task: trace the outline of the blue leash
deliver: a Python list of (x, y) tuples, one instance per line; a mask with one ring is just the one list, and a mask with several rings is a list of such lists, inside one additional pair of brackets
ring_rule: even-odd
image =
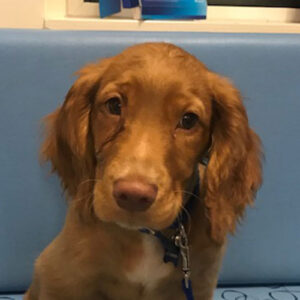
[(177, 268), (180, 255), (182, 259), (182, 270), (183, 274), (182, 285), (182, 289), (186, 297), (186, 300), (194, 300), (193, 292), (190, 277), (189, 252), (187, 236), (183, 225), (179, 220), (178, 225), (178, 229), (177, 234), (170, 239), (163, 235), (160, 231), (156, 231), (149, 229), (141, 229), (140, 232), (150, 234), (159, 239), (164, 249), (164, 256), (163, 261), (166, 263), (171, 262)]
[(187, 300), (194, 300), (194, 298), (193, 293), (191, 280), (188, 281), (188, 287), (186, 287), (184, 278), (182, 281), (182, 288)]
[[(177, 233), (173, 237), (169, 238), (163, 235), (160, 231), (156, 231), (149, 229), (145, 228), (140, 230), (141, 232), (151, 234), (159, 239), (161, 243), (164, 250), (164, 256), (163, 260), (165, 263), (172, 262), (177, 268), (180, 255), (182, 259), (182, 271), (184, 277), (181, 282), (183, 291), (187, 300), (194, 300), (194, 296), (192, 287), (192, 283), (190, 279), (189, 247), (188, 243), (188, 239), (185, 230), (184, 225), (188, 216), (180, 214), (173, 224), (168, 229), (175, 229)], [(201, 159), (200, 163), (205, 166), (207, 166), (209, 161), (210, 155), (211, 145)], [(191, 211), (193, 207), (195, 200), (195, 196), (192, 196), (188, 201), (184, 208), (188, 211)], [(200, 178), (198, 173), (197, 183), (192, 195), (199, 195), (200, 191)]]
[[(179, 259), (181, 256), (183, 277), (182, 282), (182, 289), (184, 293), (187, 300), (194, 300), (192, 285), (190, 278), (189, 248), (187, 235), (183, 224), (186, 223), (186, 215), (180, 214), (176, 220), (169, 228), (176, 230), (176, 234), (170, 238), (167, 237), (160, 232), (148, 228), (140, 229), (141, 232), (145, 233), (150, 234), (158, 238), (161, 243), (164, 250), (164, 256), (163, 260), (165, 263), (172, 262), (176, 268), (178, 265)], [(195, 196), (190, 198), (185, 207), (186, 210), (191, 211), (195, 201), (194, 200)], [(194, 190), (194, 195), (199, 195), (200, 185), (199, 179), (197, 184)]]

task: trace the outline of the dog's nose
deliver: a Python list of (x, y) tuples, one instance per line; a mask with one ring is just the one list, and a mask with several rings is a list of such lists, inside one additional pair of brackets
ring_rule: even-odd
[(133, 180), (120, 179), (114, 182), (113, 191), (113, 195), (118, 205), (122, 208), (126, 210), (133, 211), (144, 211), (150, 207), (155, 200), (157, 195), (158, 187), (155, 185), (142, 182), (143, 181)]

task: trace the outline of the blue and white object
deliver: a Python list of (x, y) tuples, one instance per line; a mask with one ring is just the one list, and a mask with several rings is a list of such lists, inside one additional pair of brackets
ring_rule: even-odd
[(123, 0), (123, 8), (133, 8), (139, 6), (139, 0)]
[(145, 19), (205, 19), (207, 10), (207, 0), (142, 0), (142, 18)]
[[(121, 7), (128, 9), (138, 7), (140, 2), (139, 0), (99, 0), (100, 16), (102, 18), (109, 16), (113, 14), (119, 13), (121, 11)], [(122, 7), (121, 5), (122, 3)]]
[(141, 13), (139, 18), (146, 19), (205, 19), (207, 10), (207, 0), (99, 0), (100, 10), (100, 17), (103, 18), (119, 12), (121, 11), (121, 3), (124, 8), (132, 8), (140, 6)]
[(121, 11), (121, 1), (119, 0), (99, 0), (100, 13), (100, 17), (103, 18), (119, 12)]

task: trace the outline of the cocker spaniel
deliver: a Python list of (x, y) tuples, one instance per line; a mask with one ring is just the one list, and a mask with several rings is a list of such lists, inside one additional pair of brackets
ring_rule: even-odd
[(148, 43), (132, 46), (118, 55), (87, 66), (78, 72), (78, 78), (69, 91), (62, 106), (47, 117), (47, 135), (41, 152), (44, 159), (52, 163), (53, 169), (59, 176), (68, 196), (68, 211), (63, 229), (36, 261), (33, 281), (25, 296), (27, 300), (211, 300), (217, 281), (218, 272), (226, 244), (226, 234), (234, 232), (238, 221), (242, 218), (246, 205), (251, 204), (261, 181), (261, 147), (259, 138), (249, 126), (246, 112), (237, 89), (226, 79), (212, 72), (193, 56), (177, 46), (165, 43)]

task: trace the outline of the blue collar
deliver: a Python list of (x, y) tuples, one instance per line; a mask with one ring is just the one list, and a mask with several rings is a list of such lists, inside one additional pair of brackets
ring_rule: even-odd
[[(163, 260), (165, 263), (172, 262), (176, 268), (178, 265), (179, 259), (181, 256), (181, 267), (183, 274), (182, 285), (182, 289), (184, 293), (187, 300), (194, 300), (192, 285), (190, 278), (190, 266), (189, 247), (188, 238), (184, 226), (188, 220), (188, 215), (182, 211), (181, 211), (178, 216), (174, 222), (168, 229), (174, 230), (175, 234), (171, 236), (171, 238), (166, 237), (161, 231), (154, 231), (154, 230), (146, 228), (139, 230), (144, 233), (150, 234), (158, 238), (161, 243), (164, 250), (164, 256)], [(185, 211), (191, 213), (200, 194), (200, 176), (197, 171), (196, 185), (191, 196), (188, 200), (185, 206)], [(212, 145), (212, 137), (209, 147), (201, 158), (200, 163), (206, 167), (207, 167), (210, 158), (210, 154)]]
[[(166, 263), (170, 262), (174, 264), (177, 268), (180, 255), (180, 247), (175, 244), (175, 237), (179, 230), (180, 224), (186, 225), (188, 221), (188, 217), (186, 213), (180, 212), (178, 216), (171, 226), (167, 229), (171, 229), (175, 231), (175, 234), (170, 237), (166, 237), (161, 231), (151, 230), (153, 229), (144, 228), (140, 229), (140, 232), (150, 234), (158, 238), (161, 243), (164, 250), (164, 256), (163, 261)], [(197, 183), (191, 196), (188, 200), (185, 206), (185, 210), (189, 213), (193, 210), (196, 200), (196, 196), (198, 197), (200, 189), (200, 180), (197, 180)]]
[[(167, 229), (174, 230), (175, 234), (173, 234), (170, 238), (165, 236), (161, 231), (157, 231), (150, 229), (145, 228), (139, 230), (144, 233), (150, 234), (158, 238), (161, 243), (164, 250), (164, 255), (163, 259), (164, 263), (172, 262), (176, 268), (177, 267), (181, 256), (181, 260), (183, 275), (184, 277), (182, 281), (182, 288), (187, 300), (194, 300), (191, 282), (190, 278), (189, 255), (189, 250), (187, 236), (185, 232), (184, 226), (188, 220), (188, 216), (182, 212), (180, 213), (172, 225)], [(199, 195), (200, 187), (200, 180), (198, 175), (197, 182), (195, 187), (191, 196), (188, 200), (185, 206), (185, 210), (189, 213), (193, 210), (196, 201)], [(183, 246), (182, 241), (185, 241)]]

